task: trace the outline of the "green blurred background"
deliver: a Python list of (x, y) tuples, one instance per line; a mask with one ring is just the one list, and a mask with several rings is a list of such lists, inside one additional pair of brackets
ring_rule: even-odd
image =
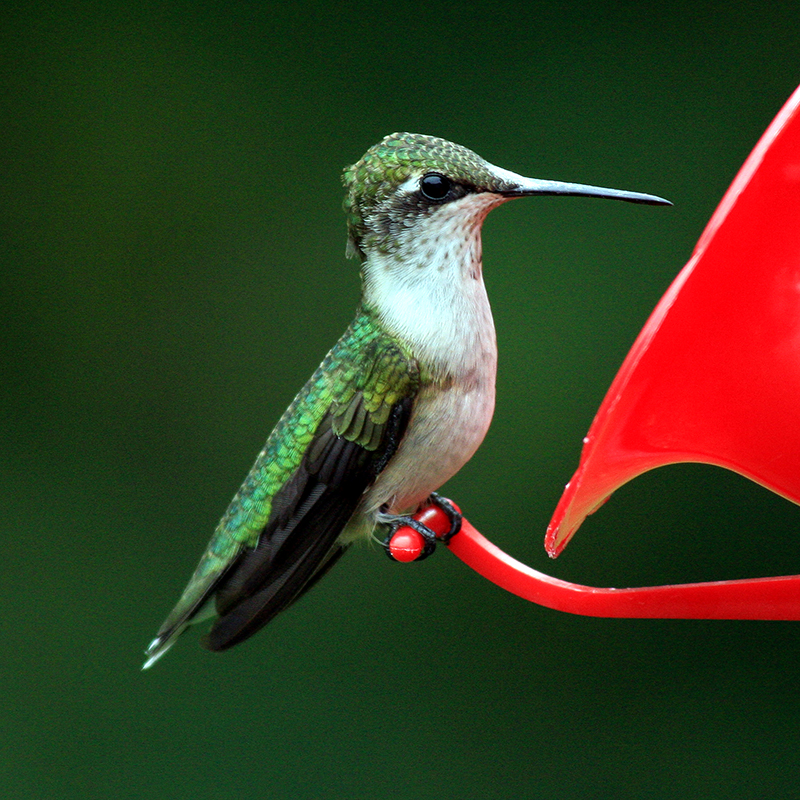
[(586, 524), (558, 562), (547, 560), (542, 536), (598, 404), (647, 315), (682, 265), (740, 164), (800, 79), (799, 11), (795, 1), (733, 9), (717, 3), (313, 4), (228, 3), (5, 3), (2, 13), (2, 383), (2, 656), (0, 660), (0, 783), (7, 798), (758, 798), (797, 795), (800, 631), (796, 624), (602, 620), (572, 617), (529, 605), (481, 579), (444, 551), (421, 565), (393, 565), (374, 547), (354, 550), (312, 594), (251, 641), (220, 657), (200, 649), (193, 631), (152, 672), (140, 673), (143, 649), (176, 599), (225, 506), (284, 407), (349, 321), (359, 294), (356, 264), (345, 261), (340, 169), (389, 131), (406, 130), (444, 135), (522, 174), (653, 192), (675, 201), (669, 210), (554, 197), (515, 203), (491, 214), (484, 230), (485, 271), (502, 352), (495, 423), (481, 451), (447, 488), (479, 529), (527, 564), (570, 580), (612, 586), (800, 572), (799, 509), (743, 479), (711, 467), (673, 466), (634, 480)]

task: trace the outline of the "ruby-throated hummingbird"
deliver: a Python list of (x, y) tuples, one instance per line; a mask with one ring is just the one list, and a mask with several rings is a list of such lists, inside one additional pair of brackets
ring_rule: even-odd
[(465, 147), (428, 135), (394, 133), (369, 149), (360, 161), (344, 170), (349, 254), (361, 262), (362, 296), (354, 320), (285, 412), (216, 529), (184, 593), (147, 650), (146, 669), (162, 656), (190, 623), (217, 616), (204, 644), (218, 652), (246, 639), (301, 596), (327, 572), (353, 542), (399, 526), (470, 459), (486, 435), (495, 404), (496, 336), (482, 275), (481, 225), (490, 210), (510, 199), (535, 195), (576, 195), (668, 206), (668, 201), (649, 195), (524, 177), (492, 165)]

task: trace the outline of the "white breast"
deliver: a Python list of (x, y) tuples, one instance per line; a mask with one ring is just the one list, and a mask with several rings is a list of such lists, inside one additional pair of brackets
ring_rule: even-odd
[(421, 390), (400, 448), (367, 495), (362, 509), (371, 515), (385, 505), (391, 513), (410, 512), (453, 475), (471, 458), (486, 434), (494, 411), (497, 355), (495, 331), (482, 276), (480, 228), (487, 212), (505, 198), (487, 194), (469, 195), (436, 211), (430, 218), (420, 221), (399, 248), (402, 260), (393, 255), (371, 256), (365, 270), (365, 301), (378, 312), (386, 330), (401, 339), (422, 365), (434, 375), (434, 383)]

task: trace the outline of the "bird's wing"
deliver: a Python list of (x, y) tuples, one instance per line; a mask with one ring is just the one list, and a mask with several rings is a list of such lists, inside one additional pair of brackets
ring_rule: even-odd
[(334, 564), (345, 548), (335, 542), (368, 488), (397, 449), (406, 428), (420, 380), (417, 362), (374, 324), (359, 324), (359, 317), (332, 350), (280, 420), (251, 471), (223, 517), (183, 595), (148, 650), (148, 666), (164, 653), (188, 624), (215, 613), (219, 616), (204, 643), (212, 650), (223, 650), (249, 637), (300, 596)]

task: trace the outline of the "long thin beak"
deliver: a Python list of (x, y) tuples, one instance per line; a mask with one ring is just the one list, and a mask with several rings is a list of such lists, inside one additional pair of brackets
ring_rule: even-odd
[(642, 204), (672, 206), (671, 202), (655, 195), (580, 184), (555, 181), (532, 179), (525, 179), (517, 186), (501, 192), (505, 197), (520, 197), (534, 195), (551, 195), (580, 196), (610, 199)]
[(537, 195), (549, 195), (580, 196), (610, 199), (642, 204), (672, 206), (671, 202), (658, 196), (641, 193), (573, 183), (527, 178), (509, 171), (492, 165), (498, 179), (497, 193), (510, 198)]

